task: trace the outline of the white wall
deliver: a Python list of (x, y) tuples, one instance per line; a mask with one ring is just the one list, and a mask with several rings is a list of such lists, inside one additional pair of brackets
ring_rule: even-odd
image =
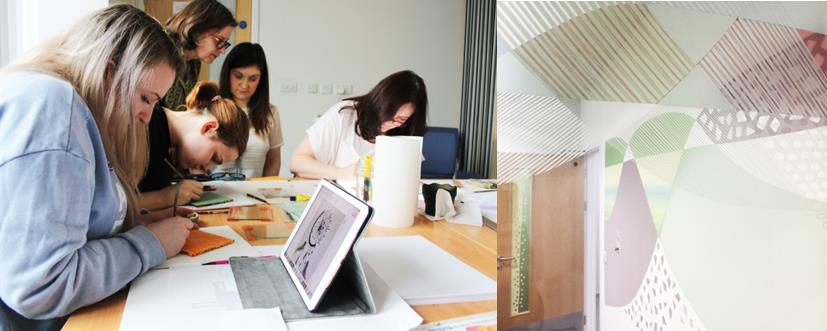
[[(258, 22), (253, 22), (253, 35), (265, 50), (268, 59), (272, 102), (280, 109), (285, 142), (282, 152), (283, 163), (280, 175), (289, 176), (288, 163), (294, 149), (316, 117), (344, 97), (365, 93), (384, 77), (399, 70), (412, 69), (425, 79), (429, 96), (429, 125), (458, 127), (460, 117), (465, 0), (360, 0), (338, 1), (312, 0), (295, 1), (285, 0), (258, 0)], [(305, 90), (308, 83), (321, 83), (352, 85), (352, 95), (310, 94)], [(281, 83), (297, 83), (298, 93), (279, 93)]]
[(94, 11), (108, 6), (108, 0), (89, 0), (68, 2), (61, 0), (8, 0), (13, 2), (17, 2), (20, 7), (20, 18), (17, 25), (13, 26), (20, 35), (20, 51), (17, 55), (24, 53), (46, 40), (68, 29), (71, 25), (84, 16)]

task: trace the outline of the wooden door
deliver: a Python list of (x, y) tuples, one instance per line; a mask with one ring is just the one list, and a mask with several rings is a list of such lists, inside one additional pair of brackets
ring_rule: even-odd
[(498, 192), (498, 322), (498, 328), (505, 330), (511, 327), (537, 323), (558, 317), (579, 314), (583, 311), (584, 219), (584, 201), (585, 169), (581, 158), (552, 170), (527, 179), (500, 186)]

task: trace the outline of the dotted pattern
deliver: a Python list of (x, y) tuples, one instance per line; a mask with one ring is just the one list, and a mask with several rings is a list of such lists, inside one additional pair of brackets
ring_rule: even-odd
[(514, 182), (513, 209), (512, 236), (512, 252), (515, 258), (512, 262), (511, 271), (511, 314), (514, 315), (524, 313), (529, 311), (529, 262), (531, 207), (531, 177), (527, 176)]
[(796, 192), (808, 198), (827, 202), (827, 127), (798, 133), (794, 135), (777, 137), (773, 139), (768, 139), (764, 143), (776, 162), (780, 165)]
[(754, 111), (710, 109), (704, 109), (697, 118), (697, 122), (712, 141), (719, 144), (772, 136), (812, 129), (819, 127), (827, 126), (827, 119), (819, 117), (807, 117), (799, 115), (772, 113), (766, 113)]
[(624, 312), (628, 315), (637, 330), (648, 331), (681, 330), (704, 331), (706, 330), (694, 312), (672, 276), (659, 242), (656, 246), (645, 278), (637, 294), (631, 303), (624, 308)]

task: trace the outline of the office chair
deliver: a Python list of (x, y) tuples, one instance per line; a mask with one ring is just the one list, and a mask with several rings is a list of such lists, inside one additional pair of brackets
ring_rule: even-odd
[(453, 178), (456, 171), (457, 161), (457, 157), (459, 153), (459, 132), (457, 128), (437, 127), (428, 127), (423, 138), (423, 152), (425, 159), (421, 167), (421, 178)]

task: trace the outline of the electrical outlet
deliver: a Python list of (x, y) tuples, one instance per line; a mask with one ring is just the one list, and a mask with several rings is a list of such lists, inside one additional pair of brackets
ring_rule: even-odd
[(306, 92), (310, 94), (314, 94), (318, 93), (318, 87), (319, 89), (318, 83), (308, 83), (306, 87)]
[(348, 95), (352, 94), (352, 85), (346, 84), (340, 84), (336, 85), (336, 94), (344, 95)]

